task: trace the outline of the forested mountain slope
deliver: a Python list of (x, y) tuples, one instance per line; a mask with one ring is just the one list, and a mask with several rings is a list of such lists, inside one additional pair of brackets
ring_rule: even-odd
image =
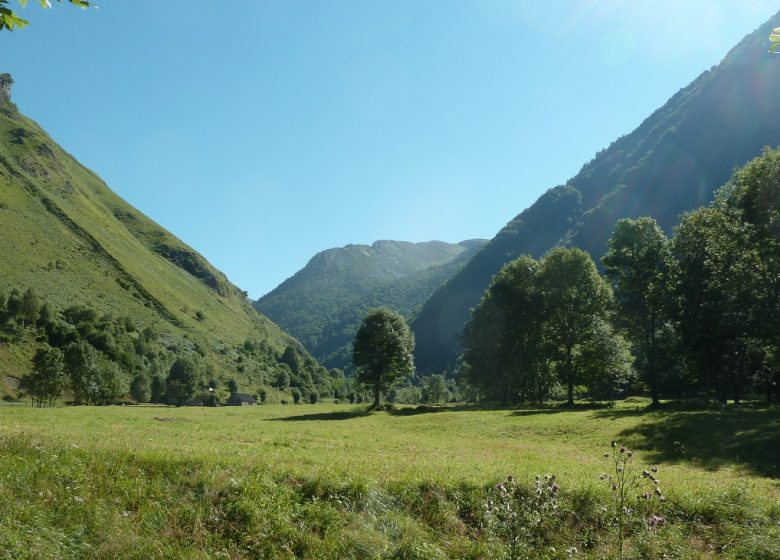
[[(15, 288), (24, 291), (30, 288), (55, 311), (81, 305), (89, 306), (102, 315), (127, 318), (140, 329), (153, 326), (171, 352), (196, 353), (215, 375), (242, 379), (256, 387), (261, 377), (274, 369), (287, 347), (293, 347), (312, 368), (320, 368), (298, 342), (252, 308), (244, 293), (192, 249), (117, 196), (95, 175), (57, 145), (38, 125), (20, 113), (10, 99), (10, 76), (2, 75), (5, 86), (0, 97), (0, 296)], [(12, 391), (13, 379), (28, 373), (35, 342), (23, 332), (0, 341), (0, 390)], [(237, 355), (248, 340), (255, 353), (251, 358)]]
[(452, 368), (460, 351), (458, 338), (469, 316), (469, 310), (477, 304), (491, 279), (505, 263), (523, 254), (539, 257), (555, 245), (576, 246), (587, 250), (598, 263), (606, 250), (606, 243), (617, 220), (624, 217), (652, 216), (668, 231), (676, 224), (682, 212), (693, 209), (709, 201), (715, 189), (727, 182), (733, 169), (759, 154), (763, 147), (780, 145), (780, 105), (776, 96), (780, 88), (780, 56), (768, 55), (768, 37), (772, 29), (780, 25), (780, 13), (734, 47), (719, 65), (705, 72), (675, 95), (629, 134), (620, 138), (598, 154), (564, 185), (551, 189), (511, 221), (458, 273), (432, 295), (423, 307), (413, 324), (417, 342), (416, 363), (421, 371), (439, 371)]
[(314, 356), (327, 366), (345, 368), (351, 364), (350, 346), (362, 318), (372, 307), (387, 306), (408, 317), (445, 281), (461, 268), (486, 241), (471, 240), (455, 244), (436, 241), (417, 243), (393, 241), (378, 241), (371, 245), (354, 245), (326, 250), (314, 256), (305, 267), (255, 303), (255, 307), (299, 339)]

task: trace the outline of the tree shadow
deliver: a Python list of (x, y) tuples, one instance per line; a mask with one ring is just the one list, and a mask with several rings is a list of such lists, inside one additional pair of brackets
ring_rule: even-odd
[(780, 408), (739, 408), (683, 410), (676, 407), (656, 409), (617, 410), (600, 413), (599, 417), (615, 419), (628, 416), (645, 416), (644, 420), (637, 425), (619, 432), (619, 437), (635, 449), (643, 451), (645, 459), (649, 462), (688, 463), (713, 471), (733, 464), (751, 474), (774, 478), (780, 476)]
[(572, 405), (562, 404), (547, 404), (528, 406), (517, 409), (512, 409), (511, 416), (530, 416), (546, 414), (554, 414), (570, 412), (601, 410), (611, 410), (610, 404), (598, 402), (579, 402)]
[(268, 421), (318, 421), (341, 420), (345, 420), (362, 417), (370, 415), (370, 411), (362, 409), (359, 410), (341, 411), (316, 413), (290, 416), (285, 417), (273, 418), (268, 419)]
[(415, 407), (396, 408), (388, 411), (392, 416), (410, 416), (424, 414), (448, 412), (454, 412), (468, 410), (479, 410), (475, 408), (463, 406), (442, 406), (420, 405)]

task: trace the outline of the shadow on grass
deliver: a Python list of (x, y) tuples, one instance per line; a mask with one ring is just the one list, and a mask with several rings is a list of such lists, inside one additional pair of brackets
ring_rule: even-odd
[(267, 419), (270, 421), (318, 421), (341, 420), (345, 420), (367, 416), (370, 414), (370, 411), (362, 409), (357, 410), (328, 412), (297, 415)]
[(607, 403), (595, 402), (577, 402), (572, 405), (564, 404), (549, 404), (535, 405), (512, 409), (511, 416), (530, 416), (546, 414), (554, 414), (570, 412), (600, 410), (607, 410), (611, 408)]
[(690, 463), (712, 471), (730, 465), (735, 465), (754, 475), (776, 478), (780, 476), (780, 408), (743, 408), (729, 407), (716, 409), (682, 405), (656, 407), (630, 410), (612, 410), (598, 413), (599, 417), (605, 419), (638, 416), (643, 418), (638, 425), (620, 431), (619, 436), (636, 449), (642, 451), (646, 462)]

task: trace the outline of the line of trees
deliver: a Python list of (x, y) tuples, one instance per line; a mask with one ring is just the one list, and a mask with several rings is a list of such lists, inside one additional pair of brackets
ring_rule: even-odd
[(509, 403), (544, 399), (564, 391), (568, 404), (574, 401), (575, 387), (582, 386), (594, 398), (611, 399), (626, 391), (637, 378), (657, 405), (662, 395), (673, 396), (700, 393), (723, 402), (730, 398), (737, 402), (752, 392), (780, 398), (780, 150), (768, 150), (738, 171), (709, 206), (685, 214), (670, 241), (651, 217), (619, 220), (602, 261), (607, 278), (602, 278), (589, 255), (578, 249), (556, 248), (537, 261), (526, 255), (506, 265), (494, 279), (463, 333), (464, 351), (460, 374), (484, 399)]

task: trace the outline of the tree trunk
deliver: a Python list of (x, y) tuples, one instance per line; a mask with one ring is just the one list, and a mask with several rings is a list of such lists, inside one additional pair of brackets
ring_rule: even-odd
[(379, 388), (375, 388), (374, 391), (374, 401), (372, 407), (375, 410), (379, 410), (380, 406), (380, 392)]

